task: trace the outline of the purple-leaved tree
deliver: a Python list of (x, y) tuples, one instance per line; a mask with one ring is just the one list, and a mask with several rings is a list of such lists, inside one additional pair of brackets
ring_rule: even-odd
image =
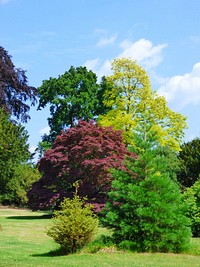
[(40, 180), (33, 184), (32, 189), (28, 192), (29, 204), (33, 210), (49, 208), (56, 206), (62, 201), (64, 197), (72, 197), (74, 192), (73, 183), (78, 180), (79, 182), (79, 195), (82, 197), (87, 197), (89, 202), (95, 206), (97, 212), (104, 203), (105, 203), (107, 194), (111, 184), (112, 176), (108, 169), (114, 168), (117, 169), (125, 169), (123, 162), (127, 154), (131, 154), (127, 150), (122, 138), (121, 131), (114, 130), (110, 127), (100, 127), (93, 121), (87, 122), (83, 121), (79, 121), (79, 123), (74, 127), (62, 132), (56, 139), (53, 144), (52, 148), (45, 152), (44, 156), (40, 160), (38, 164), (39, 171), (43, 174)]

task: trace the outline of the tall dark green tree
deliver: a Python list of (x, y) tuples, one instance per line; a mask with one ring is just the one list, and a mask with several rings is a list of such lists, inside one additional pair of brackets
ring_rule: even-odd
[(200, 174), (200, 138), (196, 138), (191, 141), (187, 142), (186, 142), (181, 146), (181, 150), (179, 153), (180, 166), (180, 170), (178, 174), (178, 180), (182, 186), (183, 187), (191, 187), (197, 180)]
[(29, 147), (28, 142), (28, 136), (27, 132), (23, 126), (19, 124), (15, 124), (10, 118), (9, 115), (5, 114), (1, 108), (0, 111), (0, 171), (0, 202), (6, 202), (6, 201), (10, 202), (10, 193), (13, 192), (16, 183), (12, 183), (10, 180), (15, 179), (15, 175), (16, 169), (20, 164), (25, 163), (31, 158), (30, 152), (28, 150)]
[(106, 82), (105, 77), (99, 85), (97, 82), (97, 75), (90, 70), (89, 72), (86, 67), (70, 67), (69, 71), (67, 71), (62, 75), (57, 78), (50, 78), (49, 80), (45, 80), (39, 89), (40, 100), (39, 101), (39, 109), (44, 108), (48, 103), (50, 107), (50, 118), (48, 118), (48, 122), (50, 127), (50, 135), (43, 138), (43, 141), (54, 141), (56, 136), (60, 134), (62, 130), (71, 127), (75, 126), (78, 120), (83, 120), (88, 121), (96, 118), (99, 114), (103, 114), (107, 111), (103, 104), (103, 94), (106, 89)]
[(4, 112), (14, 116), (19, 119), (23, 122), (27, 122), (27, 120), (31, 117), (27, 114), (30, 108), (29, 103), (33, 106), (36, 102), (37, 92), (36, 88), (28, 85), (28, 83), (25, 71), (21, 69), (15, 67), (11, 59), (11, 57), (5, 49), (0, 45), (0, 108), (4, 110)]
[(189, 226), (190, 222), (185, 214), (186, 210), (186, 205), (182, 203), (181, 196), (177, 183), (171, 179), (172, 175), (171, 165), (164, 153), (160, 152), (167, 148), (161, 148), (159, 144), (157, 134), (151, 123), (140, 125), (134, 135), (134, 140), (135, 146), (131, 149), (138, 155), (137, 159), (128, 157), (126, 161), (126, 166), (129, 171), (117, 170), (112, 171), (114, 179), (112, 183), (112, 189), (109, 194), (109, 199), (104, 214), (103, 222), (105, 226), (113, 229), (114, 233), (113, 237), (119, 247), (141, 252), (147, 251), (154, 252), (179, 252), (186, 248), (191, 236), (191, 231)]

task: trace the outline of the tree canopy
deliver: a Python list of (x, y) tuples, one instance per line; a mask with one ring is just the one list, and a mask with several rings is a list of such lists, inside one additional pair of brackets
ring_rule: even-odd
[(1, 108), (0, 110), (0, 171), (1, 169), (0, 176), (0, 185), (1, 183), (0, 189), (1, 201), (8, 199), (10, 202), (8, 195), (15, 190), (13, 185), (17, 183), (12, 183), (12, 180), (16, 178), (15, 174), (16, 170), (20, 164), (25, 163), (31, 158), (30, 152), (28, 150), (29, 147), (28, 142), (28, 136), (27, 132), (23, 126), (19, 124), (15, 124), (10, 119), (9, 115), (5, 114)]
[(38, 209), (47, 208), (58, 204), (65, 197), (72, 197), (73, 193), (73, 183), (78, 180), (79, 182), (79, 193), (81, 197), (87, 196), (88, 200), (96, 205), (97, 209), (101, 204), (105, 203), (107, 192), (109, 190), (112, 177), (108, 170), (113, 167), (118, 168), (123, 168), (123, 160), (128, 153), (122, 139), (121, 131), (116, 131), (109, 127), (100, 127), (94, 122), (79, 121), (79, 123), (74, 127), (62, 132), (53, 143), (52, 148), (46, 151), (38, 163), (38, 167), (43, 176), (38, 182), (34, 183), (28, 194), (30, 206), (34, 209)]
[(183, 187), (191, 187), (197, 180), (200, 174), (200, 138), (196, 138), (191, 141), (183, 143), (181, 146), (181, 151), (180, 151), (178, 156), (180, 163), (180, 170), (178, 173), (178, 177), (177, 175), (178, 180)]
[(159, 133), (159, 141), (162, 146), (167, 146), (176, 151), (180, 149), (180, 143), (184, 135), (183, 131), (186, 127), (186, 118), (180, 114), (172, 111), (167, 105), (165, 98), (157, 95), (155, 91), (152, 90), (149, 78), (147, 74), (143, 68), (139, 66), (136, 62), (126, 58), (121, 59), (115, 59), (112, 64), (113, 75), (106, 77), (107, 81), (110, 85), (108, 90), (105, 91), (104, 100), (104, 105), (111, 109), (104, 115), (99, 116), (98, 124), (105, 126), (112, 126), (118, 130), (123, 130), (123, 136), (127, 144), (132, 144), (132, 133), (134, 128), (140, 123), (145, 124), (142, 114), (145, 113), (149, 120), (156, 126)]
[(106, 80), (102, 79), (101, 85), (97, 83), (97, 75), (90, 70), (88, 71), (86, 67), (79, 67), (75, 68), (71, 66), (69, 70), (62, 75), (57, 78), (51, 78), (42, 82), (44, 83), (38, 88), (40, 97), (39, 104), (39, 109), (44, 108), (48, 103), (50, 107), (50, 116), (51, 116), (48, 120), (50, 128), (50, 137), (46, 136), (45, 139), (49, 139), (50, 142), (55, 140), (55, 137), (61, 133), (61, 131), (67, 128), (75, 126), (78, 120), (83, 120), (88, 121), (95, 118), (100, 114), (104, 114), (108, 108), (104, 107), (102, 100), (103, 98), (103, 93), (106, 88)]
[(191, 187), (187, 187), (183, 194), (183, 201), (186, 202), (186, 203), (188, 207), (188, 216), (191, 220), (191, 226), (193, 237), (200, 237), (200, 175), (197, 180), (195, 182)]
[(26, 75), (24, 70), (15, 67), (11, 59), (11, 56), (9, 56), (7, 51), (0, 45), (0, 108), (4, 110), (4, 112), (14, 116), (19, 119), (23, 122), (27, 122), (27, 120), (31, 118), (28, 114), (30, 108), (28, 103), (27, 105), (28, 100), (32, 106), (36, 103), (37, 91), (35, 87), (29, 86)]

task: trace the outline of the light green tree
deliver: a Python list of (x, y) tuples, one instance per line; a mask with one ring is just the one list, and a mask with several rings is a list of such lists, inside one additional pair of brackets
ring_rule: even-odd
[(107, 114), (99, 116), (98, 122), (103, 126), (112, 126), (117, 130), (123, 130), (123, 135), (124, 139), (127, 144), (133, 144), (132, 139), (132, 130), (139, 124), (145, 124), (142, 114), (145, 114), (151, 122), (158, 133), (159, 141), (162, 146), (167, 146), (177, 152), (180, 148), (180, 142), (184, 134), (184, 130), (186, 127), (186, 118), (182, 115), (171, 110), (168, 106), (165, 98), (156, 94), (156, 92), (152, 90), (149, 78), (145, 70), (136, 63), (136, 62), (126, 58), (115, 59), (112, 64), (113, 75), (106, 78), (108, 83), (110, 84), (109, 89), (105, 91), (104, 98), (104, 105), (111, 109)]

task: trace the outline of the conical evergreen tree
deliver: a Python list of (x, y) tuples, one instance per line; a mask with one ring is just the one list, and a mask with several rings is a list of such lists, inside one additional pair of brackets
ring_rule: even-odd
[(128, 158), (126, 161), (128, 172), (116, 170), (112, 171), (114, 179), (112, 186), (112, 190), (109, 194), (109, 200), (104, 211), (105, 216), (103, 220), (104, 225), (114, 230), (113, 238), (119, 247), (142, 252), (142, 251), (179, 252), (185, 249), (190, 240), (191, 232), (189, 225), (190, 221), (185, 215), (185, 205), (181, 200), (181, 195), (177, 183), (171, 178), (172, 174), (172, 170), (170, 166), (170, 162), (162, 151), (168, 148), (161, 148), (158, 141), (156, 130), (146, 118), (143, 118), (145, 123), (140, 123), (134, 134), (134, 142), (135, 146), (131, 149), (138, 155), (137, 159)]

